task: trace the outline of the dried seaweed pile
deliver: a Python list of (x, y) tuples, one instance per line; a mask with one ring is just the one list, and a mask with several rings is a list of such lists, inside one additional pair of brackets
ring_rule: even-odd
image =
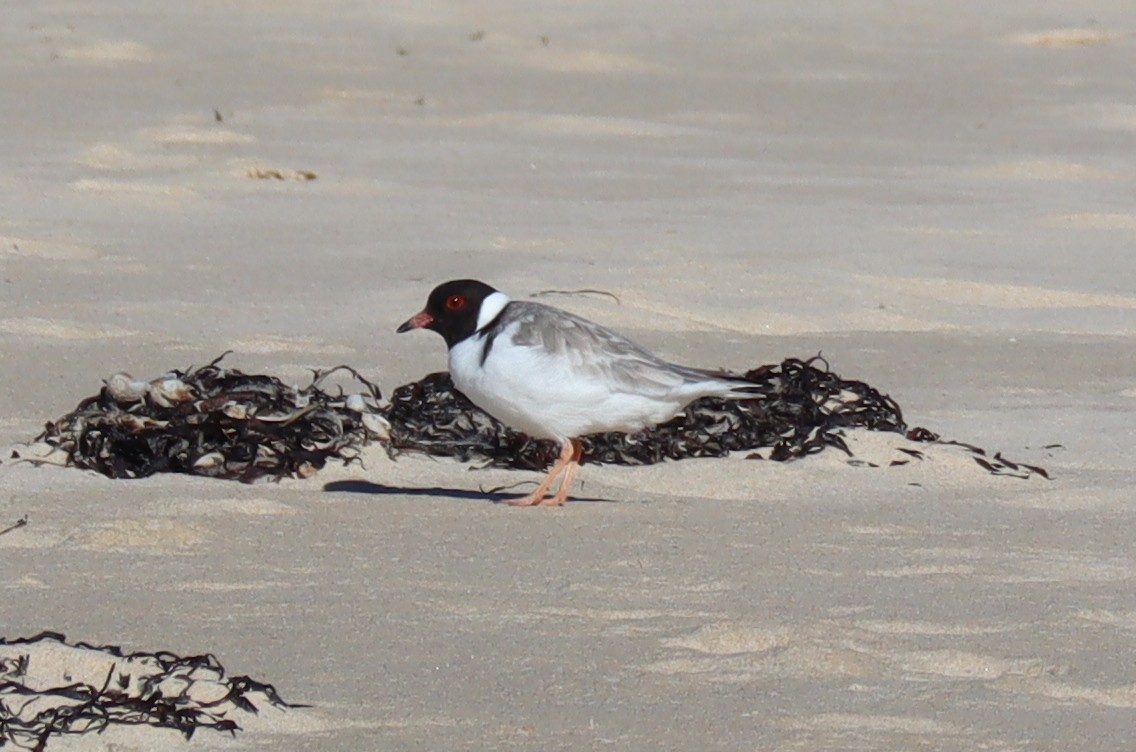
[[(116, 478), (136, 478), (159, 472), (182, 472), (248, 481), (314, 474), (330, 459), (352, 462), (370, 441), (381, 441), (392, 457), (403, 452), (418, 452), (517, 469), (543, 470), (555, 460), (558, 448), (550, 441), (533, 440), (504, 426), (456, 391), (448, 374), (436, 373), (395, 390), (388, 406), (382, 404), (379, 389), (346, 365), (314, 374), (312, 384), (301, 390), (284, 385), (278, 378), (220, 368), (221, 357), (203, 368), (175, 371), (152, 382), (137, 382), (122, 373), (110, 378), (99, 394), (82, 402), (74, 411), (49, 425), (38, 439), (63, 452), (66, 462)], [(584, 460), (595, 463), (638, 465), (692, 457), (718, 457), (737, 451), (755, 452), (748, 457), (787, 461), (835, 447), (852, 454), (841, 435), (844, 429), (857, 428), (898, 433), (917, 443), (939, 441), (939, 436), (923, 428), (907, 429), (899, 404), (867, 383), (840, 378), (820, 356), (807, 360), (792, 359), (748, 371), (743, 376), (754, 384), (753, 400), (701, 399), (670, 422), (632, 434), (606, 433), (583, 437)], [(1045, 472), (1039, 468), (1012, 462), (961, 442), (951, 442), (974, 453), (975, 462), (991, 473), (1024, 477)], [(319, 386), (332, 372), (345, 371), (353, 377), (360, 393), (327, 392)], [(916, 460), (923, 456), (917, 450), (900, 450)]]
[(0, 748), (11, 742), (18, 749), (44, 750), (52, 736), (101, 732), (112, 724), (166, 728), (181, 732), (187, 739), (203, 728), (235, 733), (240, 727), (234, 717), (259, 712), (254, 701), (282, 709), (296, 706), (283, 702), (273, 687), (244, 676), (226, 678), (224, 669), (213, 655), (181, 657), (169, 652), (149, 653), (124, 653), (116, 646), (97, 647), (81, 642), (69, 646), (61, 634), (45, 632), (31, 638), (0, 641)]
[[(584, 461), (605, 464), (640, 465), (694, 457), (720, 457), (736, 451), (753, 451), (746, 458), (791, 461), (833, 447), (853, 456), (843, 437), (845, 429), (859, 428), (900, 434), (909, 441), (956, 446), (969, 453), (976, 464), (989, 473), (1025, 479), (1035, 475), (1049, 478), (1044, 468), (1013, 461), (965, 442), (946, 440), (924, 427), (908, 428), (896, 401), (864, 382), (844, 379), (830, 370), (826, 361), (819, 356), (806, 360), (788, 358), (778, 365), (761, 366), (742, 375), (755, 386), (752, 400), (701, 399), (692, 403), (672, 421), (631, 434), (613, 432), (583, 436)], [(552, 441), (535, 440), (511, 430), (477, 408), (457, 391), (447, 373), (436, 373), (395, 390), (384, 414), (389, 424), (388, 452), (411, 451), (487, 462), (493, 466), (516, 469), (544, 470), (555, 460), (559, 449)], [(892, 460), (889, 465), (901, 465), (925, 457), (921, 450), (900, 447), (906, 458)]]
[[(273, 376), (247, 374), (219, 366), (224, 354), (206, 366), (171, 372), (151, 382), (137, 381), (124, 373), (113, 375), (98, 394), (82, 401), (72, 412), (49, 424), (36, 440), (62, 451), (68, 464), (97, 471), (111, 478), (139, 478), (162, 472), (188, 473), (249, 481), (265, 477), (310, 476), (323, 467), (330, 458), (351, 462), (367, 442), (384, 434), (385, 426), (378, 416), (381, 395), (378, 388), (346, 365), (314, 373), (312, 383), (302, 390), (287, 385)], [(334, 393), (321, 389), (321, 383), (338, 370), (351, 374), (361, 391), (346, 396), (341, 389)]]
[[(631, 434), (612, 432), (583, 437), (585, 461), (609, 464), (639, 465), (693, 457), (720, 457), (732, 452), (769, 448), (769, 459), (783, 461), (804, 456), (834, 445), (848, 451), (838, 430), (857, 427), (902, 433), (906, 430), (899, 405), (866, 383), (839, 378), (820, 357), (805, 361), (789, 358), (777, 366), (762, 366), (743, 375), (755, 384), (755, 398), (743, 401), (705, 398), (690, 404), (683, 413), (666, 423)], [(496, 466), (520, 469), (544, 469), (554, 461), (559, 450), (552, 441), (535, 441), (515, 432), (486, 415), (455, 390), (448, 374), (438, 373), (394, 390), (386, 416), (390, 424), (390, 451), (423, 451), (431, 454), (486, 461)]]

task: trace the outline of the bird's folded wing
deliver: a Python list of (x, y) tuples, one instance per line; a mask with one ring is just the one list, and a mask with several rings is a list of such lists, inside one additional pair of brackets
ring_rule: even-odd
[(506, 322), (514, 345), (538, 349), (551, 367), (569, 370), (575, 377), (603, 382), (612, 391), (652, 396), (668, 395), (689, 385), (717, 378), (706, 372), (671, 364), (645, 350), (626, 338), (604, 327), (569, 313), (536, 303), (518, 302), (510, 306), (510, 321)]

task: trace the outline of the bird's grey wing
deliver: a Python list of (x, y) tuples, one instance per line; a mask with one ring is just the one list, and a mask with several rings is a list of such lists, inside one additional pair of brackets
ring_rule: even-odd
[(648, 395), (664, 395), (689, 383), (707, 381), (709, 374), (669, 363), (650, 353), (626, 338), (600, 325), (570, 313), (537, 303), (513, 302), (508, 307), (502, 325), (514, 325), (512, 340), (515, 345), (540, 348), (579, 375), (603, 381), (613, 390)]

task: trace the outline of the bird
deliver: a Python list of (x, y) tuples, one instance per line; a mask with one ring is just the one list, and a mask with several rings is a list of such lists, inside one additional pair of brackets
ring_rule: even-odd
[[(518, 301), (480, 280), (460, 279), (441, 283), (430, 292), (424, 309), (397, 327), (398, 334), (424, 328), (441, 334), (448, 348), (448, 367), (455, 387), (485, 412), (507, 426), (536, 439), (553, 439), (561, 448), (556, 462), (532, 493), (506, 502), (518, 506), (563, 506), (583, 455), (582, 436), (609, 431), (632, 432), (670, 420), (690, 403), (704, 396), (739, 399), (754, 398), (755, 385), (741, 378), (670, 363), (606, 327), (566, 311), (532, 301)], [(559, 475), (563, 478), (554, 496), (547, 493)]]

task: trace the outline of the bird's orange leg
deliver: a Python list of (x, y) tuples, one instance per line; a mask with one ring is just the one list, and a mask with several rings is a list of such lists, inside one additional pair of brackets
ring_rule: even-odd
[[(545, 494), (558, 475), (573, 462), (573, 458), (576, 454), (576, 447), (578, 443), (574, 439), (566, 442), (562, 445), (558, 459), (538, 487), (531, 493), (523, 497), (507, 500), (508, 505), (519, 506), (532, 506), (541, 504), (545, 502)], [(559, 503), (564, 503), (562, 499)]]
[(569, 489), (582, 457), (583, 449), (581, 442), (576, 439), (570, 439), (569, 443), (572, 448), (571, 456), (566, 466), (561, 484), (555, 496), (550, 500), (546, 499), (540, 503), (547, 505), (556, 506), (563, 505), (567, 499)]

